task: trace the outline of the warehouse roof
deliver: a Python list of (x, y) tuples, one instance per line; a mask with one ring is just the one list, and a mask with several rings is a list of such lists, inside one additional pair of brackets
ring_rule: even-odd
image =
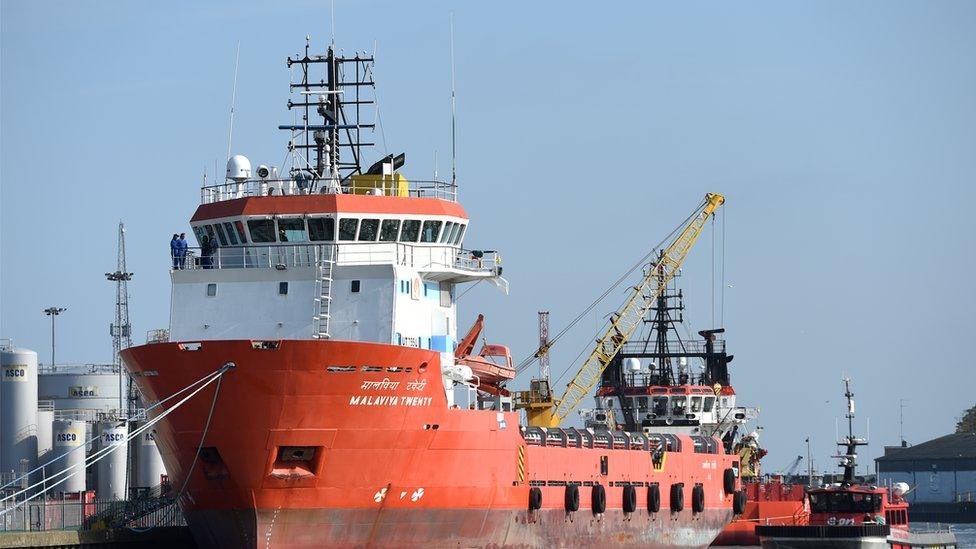
[(906, 447), (886, 447), (886, 454), (876, 460), (880, 462), (941, 459), (976, 458), (976, 433), (963, 433), (946, 435), (914, 446)]

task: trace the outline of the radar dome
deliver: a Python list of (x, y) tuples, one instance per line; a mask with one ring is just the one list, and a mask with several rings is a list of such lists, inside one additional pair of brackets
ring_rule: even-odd
[(227, 161), (226, 178), (236, 181), (243, 181), (249, 179), (251, 176), (251, 165), (248, 159), (242, 155), (234, 155)]
[(896, 482), (892, 487), (892, 491), (895, 496), (900, 497), (907, 493), (910, 489), (909, 485), (904, 482)]
[(641, 367), (639, 359), (631, 357), (624, 359), (624, 366), (625, 370), (635, 372), (640, 371)]

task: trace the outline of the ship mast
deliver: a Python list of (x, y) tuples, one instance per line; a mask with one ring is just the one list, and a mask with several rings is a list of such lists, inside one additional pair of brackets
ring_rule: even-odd
[[(302, 192), (308, 194), (316, 192), (340, 193), (351, 175), (363, 174), (362, 148), (374, 145), (363, 141), (361, 131), (375, 129), (375, 124), (365, 121), (366, 109), (375, 104), (374, 82), (372, 74), (373, 57), (357, 53), (352, 57), (338, 56), (333, 45), (329, 46), (325, 55), (310, 54), (310, 37), (306, 37), (304, 56), (287, 57), (286, 63), (289, 68), (296, 66), (300, 69), (300, 78), (290, 83), (290, 90), (302, 96), (296, 100), (288, 99), (287, 108), (301, 113), (301, 124), (279, 125), (279, 129), (294, 132), (288, 149), (295, 154), (296, 162), (290, 173)], [(342, 153), (345, 148), (348, 153), (348, 159)]]
[(844, 440), (837, 442), (838, 446), (846, 447), (846, 453), (841, 455), (833, 456), (841, 461), (840, 463), (844, 470), (844, 475), (843, 484), (848, 485), (855, 483), (856, 461), (857, 456), (856, 451), (857, 446), (867, 445), (868, 441), (863, 438), (859, 438), (854, 435), (853, 428), (853, 421), (855, 414), (854, 394), (851, 389), (851, 378), (843, 378), (845, 389), (845, 396), (848, 404), (846, 416), (848, 423), (848, 433)]

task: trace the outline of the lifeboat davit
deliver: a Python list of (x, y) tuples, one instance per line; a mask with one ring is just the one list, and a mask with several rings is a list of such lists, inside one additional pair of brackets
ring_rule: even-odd
[(467, 334), (459, 343), (455, 353), (455, 362), (460, 365), (468, 366), (480, 381), (480, 388), (490, 393), (500, 392), (508, 394), (501, 384), (514, 378), (516, 374), (509, 348), (503, 345), (484, 343), (478, 355), (472, 354), (475, 344), (483, 329), (484, 316), (479, 314), (476, 321)]

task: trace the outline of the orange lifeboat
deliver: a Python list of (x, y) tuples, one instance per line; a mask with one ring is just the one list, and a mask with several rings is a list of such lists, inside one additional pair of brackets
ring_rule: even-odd
[(467, 334), (459, 343), (455, 353), (455, 360), (457, 364), (469, 367), (479, 380), (481, 389), (494, 394), (507, 394), (507, 390), (501, 387), (501, 384), (514, 378), (516, 374), (509, 348), (503, 345), (484, 343), (480, 351), (477, 355), (472, 354), (475, 344), (483, 329), (484, 316), (479, 314), (475, 322)]

